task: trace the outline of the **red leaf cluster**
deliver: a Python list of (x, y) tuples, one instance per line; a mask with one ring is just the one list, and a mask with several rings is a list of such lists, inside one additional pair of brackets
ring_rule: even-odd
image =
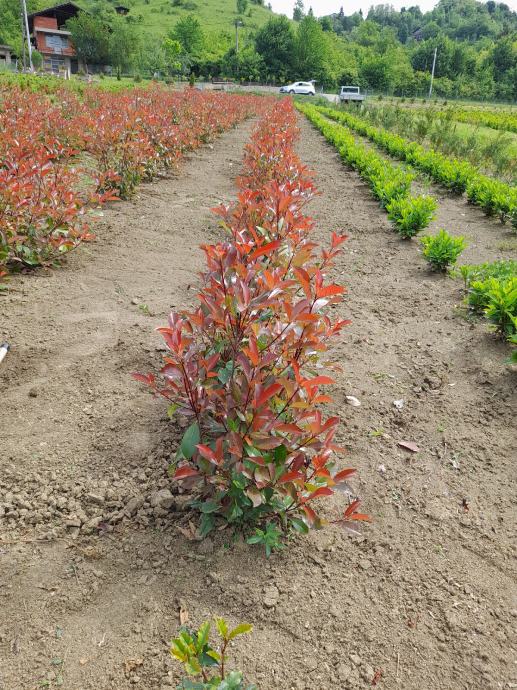
[(185, 152), (194, 149), (263, 107), (261, 99), (253, 96), (231, 96), (227, 94), (202, 93), (193, 89), (178, 92), (158, 87), (110, 93), (95, 89), (86, 89), (82, 97), (64, 88), (51, 95), (13, 87), (0, 87), (0, 277), (6, 273), (7, 267), (47, 264), (91, 237), (86, 212), (114, 198), (129, 196), (141, 180), (151, 178), (159, 171), (177, 164)]
[[(173, 403), (174, 409), (192, 420), (179, 452), (175, 478), (199, 482), (201, 494), (211, 510), (224, 516), (230, 522), (274, 517), (284, 528), (292, 524), (301, 530), (322, 524), (312, 505), (314, 500), (328, 495), (355, 470), (335, 471), (334, 454), (342, 450), (334, 441), (339, 418), (324, 418), (320, 408), (332, 398), (322, 389), (334, 381), (325, 371), (333, 366), (325, 360), (328, 343), (348, 322), (331, 320), (327, 307), (339, 301), (345, 288), (326, 281), (327, 272), (346, 237), (332, 233), (328, 250), (320, 250), (311, 238), (313, 223), (301, 210), (316, 192), (311, 176), (295, 154), (296, 116), (290, 101), (282, 101), (262, 118), (247, 148), (237, 203), (216, 209), (229, 238), (224, 242), (203, 246), (207, 268), (202, 274), (197, 307), (192, 311), (170, 314), (168, 326), (160, 329), (168, 349), (161, 377), (135, 375)], [(195, 435), (202, 441), (190, 448), (186, 438)]]

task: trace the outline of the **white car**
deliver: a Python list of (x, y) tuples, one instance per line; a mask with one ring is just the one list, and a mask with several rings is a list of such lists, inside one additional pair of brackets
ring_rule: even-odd
[(288, 85), (282, 86), (280, 89), (280, 93), (288, 93), (292, 95), (296, 94), (305, 95), (315, 95), (315, 88), (313, 82), (304, 82), (300, 81), (298, 82), (294, 82)]

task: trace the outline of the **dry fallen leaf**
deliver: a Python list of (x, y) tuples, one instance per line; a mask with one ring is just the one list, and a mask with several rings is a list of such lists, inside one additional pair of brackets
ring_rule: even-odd
[(184, 625), (188, 622), (189, 618), (189, 613), (187, 609), (180, 605), (179, 610), (179, 619), (180, 625)]
[(190, 541), (199, 541), (198, 531), (194, 524), (190, 520), (187, 527), (176, 526), (177, 531), (178, 531), (185, 537)]
[(398, 446), (415, 453), (421, 452), (418, 446), (414, 442), (410, 441), (398, 441)]
[(144, 662), (143, 659), (139, 658), (133, 659), (135, 658), (131, 658), (124, 661), (125, 674), (128, 676), (130, 673), (140, 666), (142, 666)]

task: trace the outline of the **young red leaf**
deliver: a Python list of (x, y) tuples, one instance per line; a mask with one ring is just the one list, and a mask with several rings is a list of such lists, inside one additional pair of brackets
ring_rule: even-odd
[(357, 471), (356, 469), (346, 469), (339, 472), (333, 476), (333, 480), (337, 483), (343, 481), (347, 480), (346, 479)]
[(278, 483), (283, 483), (295, 481), (299, 480), (303, 480), (304, 476), (303, 474), (298, 471), (290, 471), (280, 476), (279, 480), (278, 478)]
[(199, 471), (187, 465), (184, 465), (176, 470), (175, 475), (174, 473), (173, 479), (183, 479), (188, 477), (199, 476)]
[(214, 451), (207, 446), (202, 444), (197, 444), (196, 446), (201, 456), (213, 463), (218, 465), (218, 461), (214, 452)]
[(266, 244), (261, 247), (257, 249), (250, 255), (250, 259), (254, 260), (261, 256), (270, 254), (281, 245), (281, 240), (278, 239)]
[(322, 297), (326, 297), (343, 294), (345, 292), (345, 288), (341, 286), (335, 285), (331, 285), (329, 286), (323, 287), (317, 290), (317, 296), (318, 298)]
[(259, 408), (266, 403), (269, 399), (275, 395), (282, 389), (282, 385), (278, 383), (274, 383), (267, 387), (262, 392), (257, 398), (254, 405), (257, 408)]
[(324, 496), (328, 496), (333, 495), (334, 491), (331, 489), (327, 487), (321, 487), (315, 491), (308, 496), (306, 500), (312, 500), (319, 497)]

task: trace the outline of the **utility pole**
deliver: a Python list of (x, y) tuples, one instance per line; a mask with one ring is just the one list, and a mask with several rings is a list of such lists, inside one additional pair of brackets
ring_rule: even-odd
[(30, 41), (30, 35), (29, 31), (27, 11), (26, 4), (26, 0), (21, 0), (22, 7), (23, 21), (24, 31), (26, 40), (29, 59), (29, 67), (30, 71), (33, 71), (32, 58), (32, 47)]
[(236, 54), (238, 54), (239, 50), (239, 26), (243, 26), (242, 22), (238, 19), (235, 20), (236, 36)]
[(430, 100), (432, 95), (433, 84), (435, 69), (437, 54), (437, 48), (435, 48), (432, 67), (431, 78), (430, 86), (428, 99)]
[(26, 68), (26, 64), (25, 41), (25, 25), (23, 11), (21, 4), (20, 7), (20, 20), (21, 24), (22, 44), (22, 60), (23, 72)]

